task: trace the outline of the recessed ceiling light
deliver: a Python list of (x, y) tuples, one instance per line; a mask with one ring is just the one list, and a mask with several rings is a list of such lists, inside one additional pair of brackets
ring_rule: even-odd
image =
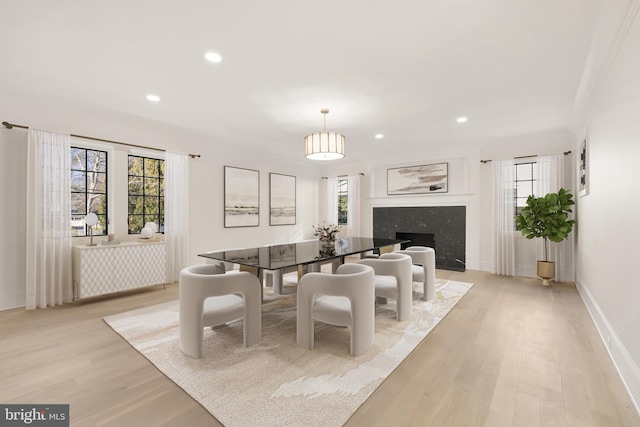
[(456, 119), (457, 123), (463, 123), (467, 122), (468, 118), (466, 117), (460, 117)]
[(213, 52), (207, 52), (205, 55), (205, 57), (208, 61), (213, 63), (217, 63), (221, 62), (222, 57), (218, 54)]
[(154, 102), (158, 102), (160, 101), (160, 97), (156, 95), (152, 94), (150, 94), (146, 96), (147, 100)]
[(376, 139), (380, 139), (384, 138), (384, 135), (379, 133), (380, 134), (376, 134), (375, 137)]

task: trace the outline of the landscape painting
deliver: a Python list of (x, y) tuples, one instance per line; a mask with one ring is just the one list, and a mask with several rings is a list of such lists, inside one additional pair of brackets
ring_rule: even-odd
[(296, 225), (296, 177), (292, 176), (273, 173), (270, 174), (270, 225)]
[(225, 166), (224, 169), (224, 227), (238, 227), (259, 226), (259, 171)]
[(448, 192), (448, 163), (437, 163), (439, 164), (422, 165), (388, 169), (387, 172), (387, 195), (393, 195), (413, 194), (436, 193), (444, 193)]

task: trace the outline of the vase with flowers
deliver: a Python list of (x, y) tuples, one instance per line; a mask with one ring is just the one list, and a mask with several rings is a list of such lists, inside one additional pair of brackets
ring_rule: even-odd
[(318, 237), (320, 242), (322, 246), (327, 247), (333, 247), (336, 239), (337, 233), (341, 230), (341, 226), (336, 224), (327, 224), (329, 225), (324, 224), (315, 226), (314, 227), (314, 235)]

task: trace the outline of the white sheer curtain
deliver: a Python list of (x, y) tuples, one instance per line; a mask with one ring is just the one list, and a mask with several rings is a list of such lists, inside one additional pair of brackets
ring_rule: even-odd
[[(537, 158), (538, 176), (536, 183), (536, 188), (534, 189), (536, 197), (541, 197), (548, 193), (557, 193), (561, 188), (570, 189), (569, 183), (565, 182), (565, 162), (567, 157), (563, 154), (557, 155), (540, 156)], [(572, 277), (566, 277), (565, 270), (565, 255), (569, 244), (572, 245), (573, 233), (567, 239), (559, 243), (550, 242), (549, 261), (555, 262), (556, 266), (556, 281), (562, 281), (572, 279)], [(536, 260), (544, 260), (544, 239), (536, 239)]]
[(328, 224), (338, 224), (338, 178), (333, 177), (325, 178), (325, 196), (324, 211), (321, 218), (321, 222), (325, 222)]
[(70, 176), (70, 135), (34, 129), (29, 129), (28, 134), (26, 240), (26, 309), (44, 308), (72, 301), (73, 291), (71, 271)]
[(360, 175), (348, 176), (348, 195), (347, 218), (346, 236), (360, 237)]
[(497, 160), (492, 162), (494, 177), (494, 192), (495, 196), (494, 215), (494, 227), (496, 232), (495, 251), (495, 258), (496, 274), (503, 275), (515, 275), (515, 246), (514, 233), (515, 227), (514, 223), (515, 205), (515, 168), (513, 160)]
[(164, 228), (166, 247), (166, 283), (172, 283), (178, 281), (181, 269), (187, 266), (188, 234), (189, 208), (189, 160), (187, 154), (167, 151), (165, 158), (165, 224)]

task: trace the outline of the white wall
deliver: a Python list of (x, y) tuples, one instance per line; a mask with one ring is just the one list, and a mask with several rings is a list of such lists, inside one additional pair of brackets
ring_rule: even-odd
[[(198, 154), (203, 157), (190, 160), (190, 208), (189, 263), (194, 264), (204, 261), (196, 255), (213, 249), (254, 246), (275, 242), (293, 241), (313, 237), (312, 225), (318, 222), (318, 185), (321, 175), (318, 167), (307, 163), (293, 164), (283, 163), (265, 153), (254, 153), (248, 155), (202, 135), (155, 122), (110, 114), (89, 114), (81, 109), (64, 107), (12, 98), (0, 98), (0, 118), (4, 121), (50, 130), (54, 130), (153, 147)], [(27, 131), (15, 128), (11, 130), (1, 127), (0, 134), (0, 227), (3, 237), (0, 241), (0, 310), (24, 306), (25, 298), (25, 211)], [(224, 228), (223, 211), (224, 165), (253, 169), (260, 171), (260, 227)], [(269, 226), (269, 172), (297, 176), (297, 224), (289, 226)], [(134, 240), (138, 237), (127, 235), (127, 148), (112, 147), (112, 179), (110, 207), (112, 226), (119, 241)], [(84, 244), (88, 238), (74, 238), (73, 244)], [(135, 154), (147, 154), (143, 151), (132, 149)], [(151, 151), (152, 156), (162, 154)]]
[[(640, 44), (640, 0), (628, 1), (612, 1), (600, 20), (598, 36), (593, 45), (591, 67), (585, 75), (591, 77), (583, 86), (586, 97), (583, 105), (586, 119), (579, 124), (580, 133), (586, 129), (588, 154), (589, 194), (578, 199), (577, 258), (577, 286), (636, 404), (637, 410), (640, 398), (640, 287), (637, 260), (640, 229), (638, 222), (640, 207), (640, 169), (638, 161), (640, 156), (640, 59), (638, 48)], [(576, 149), (581, 145), (578, 139)]]
[(23, 143), (21, 135), (2, 127), (0, 131), (0, 289), (0, 310), (15, 307), (24, 306), (26, 293), (25, 286), (25, 266), (24, 255), (26, 251), (25, 239), (26, 235), (25, 211), (26, 205), (26, 177), (25, 173), (27, 153), (27, 144)]

